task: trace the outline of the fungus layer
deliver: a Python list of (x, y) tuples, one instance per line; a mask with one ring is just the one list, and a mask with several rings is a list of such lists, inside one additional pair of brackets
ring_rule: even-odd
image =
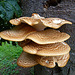
[(48, 44), (52, 43), (61, 42), (66, 40), (70, 38), (70, 34), (69, 36), (68, 34), (63, 32), (59, 32), (58, 30), (48, 29), (47, 30), (39, 31), (32, 33), (34, 34), (28, 35), (27, 39), (29, 39), (39, 44)]
[(46, 44), (42, 45), (32, 42), (30, 42), (24, 46), (23, 49), (24, 51), (28, 53), (33, 54), (44, 56), (56, 56), (63, 55), (69, 53), (70, 49), (69, 45), (68, 44), (64, 42), (66, 44), (61, 43), (63, 42), (58, 43)]
[(57, 56), (36, 56), (36, 60), (40, 65), (45, 66), (49, 68), (52, 68), (56, 66), (55, 62), (56, 63), (57, 63), (59, 67), (64, 67), (67, 63), (69, 59), (70, 56), (69, 53), (68, 54)]
[(20, 24), (22, 25), (19, 25), (13, 28), (14, 29), (7, 30), (0, 32), (0, 37), (7, 40), (14, 41), (24, 41), (22, 40), (26, 39), (27, 36), (32, 33), (36, 31), (33, 27), (30, 26), (25, 24)]
[(18, 65), (22, 67), (30, 67), (34, 66), (38, 64), (35, 60), (35, 55), (27, 54), (29, 53), (22, 52), (22, 53), (18, 59), (17, 62)]
[(39, 14), (33, 13), (31, 17), (22, 17), (15, 19), (10, 20), (10, 23), (14, 25), (18, 25), (22, 23), (27, 23), (27, 24), (32, 26), (39, 31), (42, 30), (43, 30), (47, 27), (50, 27), (56, 29), (60, 27), (65, 24), (72, 24), (72, 22), (62, 19), (58, 18), (45, 18), (40, 16)]

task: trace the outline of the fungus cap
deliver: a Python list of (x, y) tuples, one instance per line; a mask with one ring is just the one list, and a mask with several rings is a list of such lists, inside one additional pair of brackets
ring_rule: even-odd
[(38, 64), (35, 60), (35, 55), (27, 54), (29, 53), (22, 52), (22, 53), (18, 59), (17, 62), (18, 65), (22, 67), (30, 67), (34, 66)]
[(35, 59), (40, 65), (45, 66), (49, 68), (52, 68), (56, 66), (55, 62), (56, 63), (57, 63), (59, 67), (64, 67), (67, 63), (69, 59), (70, 56), (69, 53), (68, 54), (57, 56), (36, 56), (36, 59)]
[(70, 38), (70, 34), (69, 36), (68, 34), (63, 32), (59, 32), (58, 30), (48, 29), (47, 30), (39, 31), (32, 33), (34, 34), (28, 35), (27, 39), (29, 39), (39, 44), (47, 44), (52, 43), (61, 42), (66, 40)]
[(25, 40), (28, 35), (36, 31), (33, 27), (30, 26), (25, 24), (21, 24), (21, 25), (14, 27), (13, 29), (7, 30), (0, 32), (0, 37), (7, 40), (14, 41), (21, 41)]
[(15, 19), (11, 19), (9, 22), (14, 25), (18, 25), (22, 23), (26, 23), (30, 25), (31, 26), (32, 26), (39, 23), (40, 20), (39, 19), (35, 19), (30, 17), (22, 17)]
[(46, 19), (41, 19), (41, 21), (46, 27), (50, 27), (56, 29), (60, 28), (62, 25), (67, 24), (72, 24), (72, 22), (62, 19), (58, 18), (44, 18)]
[(45, 44), (43, 45), (32, 42), (31, 42), (27, 44), (23, 47), (23, 51), (28, 52), (26, 53), (34, 54), (42, 56), (57, 56), (67, 54), (70, 50), (70, 48), (68, 44), (64, 42), (56, 43), (49, 44)]
[(62, 19), (58, 18), (45, 18), (40, 16), (39, 14), (33, 13), (31, 17), (22, 17), (15, 19), (10, 20), (9, 22), (14, 25), (18, 25), (22, 23), (26, 23), (32, 26), (36, 29), (39, 30), (43, 30), (47, 27), (55, 28), (56, 29), (60, 27), (64, 24), (72, 24), (72, 22)]

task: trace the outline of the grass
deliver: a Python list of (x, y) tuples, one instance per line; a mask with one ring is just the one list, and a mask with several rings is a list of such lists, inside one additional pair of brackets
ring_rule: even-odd
[(0, 46), (0, 73), (3, 75), (8, 75), (15, 74), (15, 75), (20, 72), (18, 71), (20, 70), (15, 69), (18, 67), (16, 63), (17, 59), (20, 55), (22, 51), (22, 48), (19, 46), (18, 45), (16, 42), (16, 46), (13, 46), (11, 41), (10, 43), (4, 42), (6, 43), (2, 42), (2, 46)]

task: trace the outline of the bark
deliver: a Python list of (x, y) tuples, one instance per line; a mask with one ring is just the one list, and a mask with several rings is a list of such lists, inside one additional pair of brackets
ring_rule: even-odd
[(41, 16), (48, 17), (57, 17), (65, 19), (70, 21), (74, 24), (71, 25), (67, 25), (69, 24), (64, 25), (60, 28), (58, 29), (62, 32), (65, 32), (69, 34), (71, 37), (70, 39), (66, 41), (70, 46), (71, 48), (70, 55), (70, 59), (68, 63), (65, 67), (61, 68), (60, 68), (56, 66), (56, 67), (52, 69), (44, 67), (39, 65), (35, 66), (35, 75), (75, 75), (75, 0), (63, 0), (56, 6), (51, 6), (46, 10), (44, 12), (43, 3), (45, 0), (23, 0), (21, 1), (22, 3), (23, 16), (31, 16), (32, 13), (37, 13), (41, 15)]

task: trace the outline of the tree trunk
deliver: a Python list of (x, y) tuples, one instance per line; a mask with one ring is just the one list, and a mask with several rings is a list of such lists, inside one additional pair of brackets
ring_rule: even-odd
[(41, 15), (41, 16), (48, 17), (57, 17), (65, 19), (70, 21), (74, 24), (70, 25), (67, 25), (69, 24), (64, 25), (60, 28), (58, 29), (61, 31), (69, 34), (71, 37), (70, 39), (66, 41), (70, 46), (71, 47), (70, 56), (70, 61), (69, 59), (68, 63), (65, 67), (61, 68), (60, 68), (56, 66), (55, 68), (49, 69), (51, 68), (47, 68), (43, 66), (38, 65), (36, 66), (35, 67), (35, 75), (75, 75), (75, 24), (74, 26), (75, 22), (75, 0), (63, 0), (59, 3), (57, 3), (59, 4), (55, 6), (51, 6), (49, 5), (47, 10), (44, 10), (43, 3), (44, 1), (48, 1), (46, 0), (23, 0), (21, 1), (22, 3), (23, 16), (31, 16), (32, 13), (37, 13)]

